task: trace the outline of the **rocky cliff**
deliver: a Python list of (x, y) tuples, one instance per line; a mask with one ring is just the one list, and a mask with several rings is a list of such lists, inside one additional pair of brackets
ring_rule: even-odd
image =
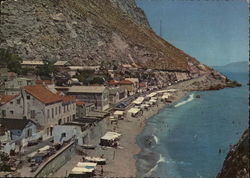
[(209, 68), (162, 39), (153, 32), (142, 10), (136, 6), (135, 0), (41, 0), (1, 0), (0, 48), (13, 48), (23, 59), (30, 60), (41, 60), (45, 59), (54, 60), (69, 60), (76, 64), (85, 65), (94, 65), (99, 64), (103, 61), (109, 61), (121, 64), (128, 63), (143, 68), (147, 68), (174, 71), (186, 71), (197, 74), (211, 72)]
[(219, 174), (218, 174), (217, 178), (238, 178), (236, 177), (243, 178), (248, 178), (249, 176), (249, 129), (247, 129), (243, 134), (238, 143), (232, 147), (226, 158), (224, 162), (223, 167)]

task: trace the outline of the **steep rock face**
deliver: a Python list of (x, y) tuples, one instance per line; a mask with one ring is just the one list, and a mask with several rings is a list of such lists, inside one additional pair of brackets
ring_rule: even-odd
[(68, 0), (45, 0), (41, 1), (35, 0), (4, 0), (1, 6), (0, 48), (13, 48), (23, 59), (38, 60), (48, 59), (51, 60), (69, 60), (78, 65), (94, 65), (99, 64), (103, 61), (114, 61), (120, 64), (129, 63), (139, 67), (163, 70), (182, 71), (188, 71), (192, 74), (199, 74), (212, 72), (209, 68), (162, 39), (153, 32), (148, 23), (143, 11), (136, 6), (135, 0), (76, 0), (72, 1)]
[(232, 147), (232, 148), (228, 154), (224, 162), (222, 170), (220, 172), (217, 176), (217, 178), (238, 178), (236, 177), (244, 178), (248, 178), (249, 176), (249, 129), (246, 129), (238, 143)]

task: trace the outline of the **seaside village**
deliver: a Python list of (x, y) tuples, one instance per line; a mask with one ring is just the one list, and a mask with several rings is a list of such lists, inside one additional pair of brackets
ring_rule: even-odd
[[(42, 66), (47, 65), (44, 61), (28, 61), (23, 60), (20, 66), (28, 71), (25, 75), (18, 75), (17, 73), (11, 72), (5, 67), (1, 65), (0, 72), (0, 156), (0, 177), (9, 176), (7, 177), (15, 176), (37, 177), (52, 176), (58, 170), (62, 168), (72, 157), (79, 157), (79, 161), (70, 168), (64, 175), (71, 177), (83, 177), (102, 176), (104, 171), (106, 171), (106, 166), (111, 163), (115, 154), (112, 150), (126, 148), (126, 145), (121, 145), (123, 135), (119, 130), (119, 123), (139, 119), (159, 104), (171, 103), (171, 97), (175, 97), (176, 89), (166, 89), (166, 87), (178, 82), (189, 79), (189, 76), (177, 78), (171, 83), (160, 84), (156, 79), (146, 79), (131, 77), (130, 74), (140, 70), (135, 66), (127, 64), (123, 64), (112, 70), (107, 67), (99, 66), (77, 66), (73, 65), (68, 61), (56, 61), (51, 65), (56, 71), (47, 79), (43, 79), (38, 75), (34, 75), (33, 71)], [(97, 150), (111, 150), (112, 156), (107, 158), (105, 154), (100, 154)], [(117, 75), (117, 71), (121, 73), (127, 75)]]

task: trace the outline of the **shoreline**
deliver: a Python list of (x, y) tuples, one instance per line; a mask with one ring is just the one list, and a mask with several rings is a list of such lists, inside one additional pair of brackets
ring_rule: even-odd
[[(148, 111), (143, 110), (143, 115), (135, 118), (127, 117), (123, 120), (119, 120), (117, 128), (118, 129), (114, 130), (122, 135), (120, 139), (119, 144), (120, 144), (117, 149), (113, 148), (107, 148), (103, 149), (99, 144), (95, 150), (86, 150), (86, 154), (90, 156), (97, 156), (99, 157), (103, 155), (106, 160), (106, 165), (103, 166), (103, 177), (136, 177), (137, 170), (136, 167), (136, 160), (135, 155), (141, 152), (141, 148), (136, 142), (136, 138), (143, 130), (147, 122), (150, 118), (158, 113), (163, 109), (169, 105), (177, 102), (181, 99), (186, 96), (187, 92), (185, 91), (179, 90), (174, 93), (170, 100), (172, 103), (165, 103), (161, 101), (157, 101), (156, 105), (150, 107)], [(52, 177), (64, 177), (68, 175), (72, 169), (78, 162), (82, 161), (82, 155), (75, 154), (66, 164), (54, 173)], [(97, 177), (101, 176), (101, 166), (98, 165), (96, 168), (96, 175)], [(107, 131), (113, 131), (113, 125), (109, 125)]]
[[(156, 106), (152, 106), (148, 111), (142, 111), (144, 112), (142, 116), (135, 118), (127, 118), (124, 120), (118, 121), (118, 127), (117, 132), (122, 134), (120, 141), (120, 148), (117, 149), (115, 155), (115, 159), (108, 163), (103, 167), (104, 171), (104, 176), (111, 177), (136, 177), (137, 170), (136, 169), (136, 160), (135, 155), (141, 152), (142, 148), (136, 143), (136, 138), (143, 130), (148, 120), (170, 104), (174, 104), (186, 96), (187, 92), (180, 90), (174, 94), (174, 98), (171, 99), (171, 103), (165, 103), (158, 100)], [(104, 154), (104, 157), (109, 157)], [(105, 171), (105, 169), (108, 170), (110, 171)]]
[[(127, 117), (123, 120), (119, 120), (117, 128), (114, 130), (114, 126), (110, 124), (108, 126), (107, 131), (113, 131), (120, 133), (121, 135), (118, 148), (105, 148), (105, 149), (98, 145), (95, 150), (86, 150), (86, 154), (89, 156), (99, 157), (103, 155), (106, 160), (106, 165), (103, 166), (103, 176), (101, 173), (101, 166), (98, 165), (95, 172), (97, 177), (101, 176), (108, 177), (136, 177), (137, 170), (136, 167), (136, 160), (135, 156), (142, 150), (136, 142), (136, 138), (143, 130), (146, 124), (147, 120), (161, 111), (164, 107), (168, 107), (168, 104), (157, 100), (157, 106), (153, 106), (147, 111), (143, 110), (143, 115), (135, 118)], [(199, 78), (175, 84), (166, 88), (167, 89), (177, 89), (178, 91), (174, 93), (170, 99), (171, 103), (169, 104), (173, 104), (177, 102), (181, 99), (186, 96), (187, 93), (194, 91), (207, 91), (212, 86), (218, 83), (218, 81), (209, 81), (207, 86), (200, 87), (200, 85), (196, 85), (193, 83), (197, 82), (201, 84), (207, 82), (207, 78), (208, 77), (204, 76)], [(82, 155), (75, 154), (66, 164), (53, 174), (53, 177), (64, 177), (68, 175), (74, 166), (78, 162), (82, 161)], [(96, 143), (100, 140), (92, 140)]]

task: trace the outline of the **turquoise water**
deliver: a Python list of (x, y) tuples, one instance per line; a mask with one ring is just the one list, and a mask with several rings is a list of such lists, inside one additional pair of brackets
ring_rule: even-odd
[[(228, 88), (217, 91), (197, 92), (189, 93), (184, 99), (177, 103), (165, 108), (158, 114), (149, 119), (142, 133), (137, 138), (137, 143), (143, 150), (136, 156), (137, 160), (137, 172), (138, 176), (154, 176), (177, 177), (201, 177), (206, 178), (215, 177), (221, 168), (224, 160), (229, 149), (229, 144), (235, 144), (239, 139), (244, 130), (248, 127), (248, 87), (246, 84), (248, 81), (248, 74), (244, 73), (227, 74), (230, 79), (239, 81), (245, 86), (236, 88)], [(148, 145), (146, 141), (148, 139), (154, 140), (152, 144)], [(200, 95), (200, 98), (196, 98), (195, 95)]]

